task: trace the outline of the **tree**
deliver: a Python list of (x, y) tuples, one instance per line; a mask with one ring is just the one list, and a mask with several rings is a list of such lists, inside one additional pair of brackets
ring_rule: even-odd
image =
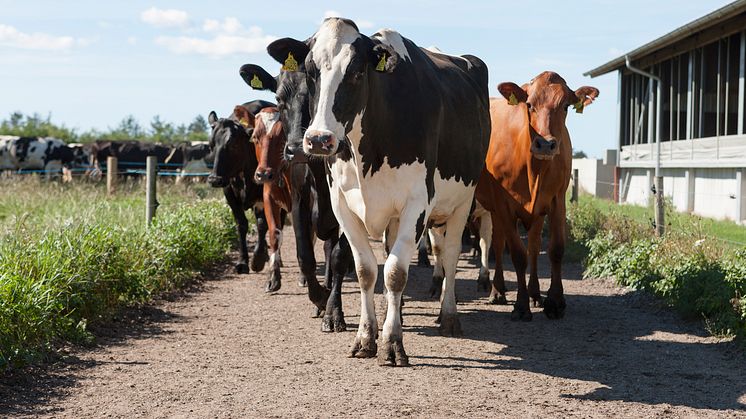
[(572, 157), (575, 158), (579, 159), (584, 158), (588, 158), (588, 157), (585, 152), (581, 150), (577, 150), (577, 151), (573, 149), (573, 153)]

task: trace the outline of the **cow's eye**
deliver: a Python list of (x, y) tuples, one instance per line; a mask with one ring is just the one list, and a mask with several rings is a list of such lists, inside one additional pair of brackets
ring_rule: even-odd
[(532, 105), (530, 104), (532, 103), (527, 102), (526, 103), (528, 110), (533, 111), (534, 109)]

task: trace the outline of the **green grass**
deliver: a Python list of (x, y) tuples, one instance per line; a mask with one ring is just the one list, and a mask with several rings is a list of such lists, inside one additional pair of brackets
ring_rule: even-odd
[(15, 367), (44, 360), (63, 342), (88, 342), (93, 338), (88, 331), (90, 325), (104, 322), (124, 305), (148, 301), (160, 293), (182, 286), (199, 271), (224, 257), (234, 238), (232, 217), (219, 193), (203, 184), (190, 186), (159, 184), (159, 210), (151, 228), (145, 228), (143, 183), (139, 182), (122, 185), (115, 197), (107, 197), (103, 185), (84, 183), (67, 185), (43, 182), (35, 178), (0, 180), (0, 367)]

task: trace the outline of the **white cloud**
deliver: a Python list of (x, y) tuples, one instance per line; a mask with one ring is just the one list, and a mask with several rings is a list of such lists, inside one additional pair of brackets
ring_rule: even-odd
[(131, 36), (127, 38), (127, 43), (130, 45), (136, 45), (138, 40), (137, 37)]
[(71, 36), (56, 36), (44, 33), (24, 33), (12, 26), (0, 24), (0, 46), (7, 46), (21, 49), (36, 50), (65, 51), (77, 46), (88, 46), (92, 41), (88, 39), (80, 38), (75, 38)]
[(277, 38), (276, 37), (264, 34), (261, 28), (256, 27), (252, 27), (247, 30), (243, 31), (239, 34), (220, 34), (210, 39), (194, 37), (180, 36), (176, 37), (166, 36), (160, 36), (155, 39), (155, 43), (177, 54), (198, 54), (219, 57), (237, 53), (256, 53), (263, 52), (268, 44)]
[(189, 17), (186, 11), (174, 9), (159, 9), (155, 7), (152, 7), (140, 13), (140, 17), (142, 21), (157, 27), (179, 27), (184, 28), (188, 26), (189, 22)]
[(242, 29), (242, 25), (238, 19), (234, 17), (226, 17), (222, 23), (220, 21), (213, 19), (208, 19), (204, 21), (202, 28), (205, 32), (216, 32), (233, 34), (238, 32)]

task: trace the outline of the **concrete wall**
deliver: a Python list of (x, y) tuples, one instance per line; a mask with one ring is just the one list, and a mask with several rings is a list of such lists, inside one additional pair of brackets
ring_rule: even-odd
[(573, 159), (572, 168), (578, 170), (579, 186), (581, 193), (585, 193), (606, 199), (613, 199), (614, 189), (613, 183), (616, 160), (616, 150), (608, 150), (604, 159), (593, 159), (589, 158), (579, 159)]

